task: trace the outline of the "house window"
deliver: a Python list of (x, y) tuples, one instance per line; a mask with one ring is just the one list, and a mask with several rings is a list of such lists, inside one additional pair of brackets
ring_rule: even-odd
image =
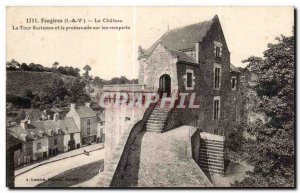
[(90, 120), (91, 122), (90, 118), (88, 119), (87, 120), (87, 125), (90, 125)]
[(214, 89), (218, 90), (219, 88), (220, 90), (221, 80), (220, 82), (221, 78), (221, 66), (217, 64), (215, 64), (214, 71)]
[(187, 87), (192, 87), (192, 73), (188, 72), (187, 75)]
[(245, 76), (241, 76), (240, 79), (241, 84), (242, 83), (245, 82)]
[(186, 90), (193, 90), (195, 85), (195, 83), (193, 79), (195, 78), (194, 75), (193, 70), (189, 69), (186, 69), (186, 74), (184, 75), (184, 79), (186, 87)]
[(221, 57), (220, 52), (220, 48), (221, 47), (217, 46), (216, 47), (215, 57), (217, 58)]
[(74, 133), (71, 133), (70, 136), (70, 140), (74, 140)]
[(37, 144), (37, 148), (35, 149), (39, 150), (42, 149), (42, 145), (41, 142), (38, 142)]
[(213, 120), (219, 120), (220, 116), (220, 97), (218, 96), (216, 97), (214, 97), (213, 106)]
[(87, 134), (89, 137), (90, 133), (90, 128), (87, 128)]
[(21, 164), (21, 158), (18, 158), (18, 166), (22, 165)]
[(231, 88), (232, 90), (236, 90), (236, 77), (232, 77), (231, 80)]
[(54, 141), (54, 145), (57, 145), (57, 138), (55, 138)]
[(216, 58), (220, 58), (222, 54), (222, 48), (223, 44), (219, 42), (215, 41), (214, 42), (214, 53)]

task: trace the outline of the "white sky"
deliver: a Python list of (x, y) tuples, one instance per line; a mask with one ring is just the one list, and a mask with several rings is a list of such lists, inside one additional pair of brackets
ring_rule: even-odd
[[(267, 44), (274, 41), (275, 37), (281, 34), (287, 35), (291, 35), (294, 18), (294, 11), (293, 7), (136, 7), (53, 7), (41, 8), (23, 7), (17, 8), (9, 7), (7, 10), (7, 60), (15, 59), (20, 62), (31, 63), (39, 63), (45, 66), (51, 66), (56, 60), (62, 65), (70, 65), (81, 69), (88, 63), (92, 68), (91, 75), (106, 79), (118, 76), (124, 75), (129, 78), (137, 78), (138, 71), (137, 52), (138, 44), (147, 49), (150, 46), (167, 31), (167, 25), (171, 29), (199, 22), (210, 19), (216, 14), (218, 15), (221, 23), (228, 46), (231, 53), (231, 62), (236, 66), (245, 66), (240, 61), (252, 55), (261, 56), (263, 51), (267, 48)], [(58, 31), (45, 32), (41, 31), (12, 31), (12, 25), (23, 25), (28, 17), (61, 19), (66, 18), (78, 18), (82, 17), (91, 19), (98, 18), (112, 18), (124, 20), (124, 25), (132, 26), (130, 31), (74, 31), (70, 32)]]

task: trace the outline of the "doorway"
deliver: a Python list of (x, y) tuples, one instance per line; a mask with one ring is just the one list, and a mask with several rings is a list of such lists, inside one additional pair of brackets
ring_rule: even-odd
[(159, 80), (159, 85), (160, 97), (164, 96), (163, 95), (163, 93), (167, 93), (167, 97), (170, 97), (171, 95), (171, 77), (167, 74), (165, 74), (161, 76)]

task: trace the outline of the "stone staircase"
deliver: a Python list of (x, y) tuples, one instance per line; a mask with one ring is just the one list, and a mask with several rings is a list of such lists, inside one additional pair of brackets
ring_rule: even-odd
[(224, 141), (209, 140), (205, 139), (201, 139), (200, 150), (199, 161), (199, 165), (201, 169), (205, 172), (209, 172), (209, 174), (219, 174), (224, 175)]
[(163, 129), (167, 121), (167, 119), (171, 110), (170, 106), (169, 108), (169, 104), (167, 101), (163, 107), (159, 106), (161, 105), (161, 100), (159, 100), (155, 106), (151, 114), (146, 123), (145, 130), (147, 131), (154, 132), (158, 132), (160, 133)]

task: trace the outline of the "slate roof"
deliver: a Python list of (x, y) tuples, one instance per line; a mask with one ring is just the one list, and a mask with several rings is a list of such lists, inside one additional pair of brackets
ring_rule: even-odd
[(190, 25), (184, 27), (176, 28), (167, 32), (149, 48), (145, 50), (141, 50), (143, 51), (143, 55), (147, 55), (151, 54), (151, 53), (160, 42), (164, 44), (169, 50), (184, 50), (194, 48), (196, 42), (200, 42), (206, 37), (207, 33), (211, 27), (217, 17), (216, 15), (213, 19)]
[(80, 132), (73, 118), (71, 117), (65, 117), (65, 119), (59, 121), (60, 123), (61, 129), (62, 129), (64, 133), (76, 133)]
[(16, 146), (21, 144), (22, 142), (22, 141), (15, 137), (9, 132), (6, 132), (6, 150), (16, 147)]
[(178, 57), (178, 61), (183, 61), (193, 63), (197, 62), (192, 58), (183, 52), (179, 51), (171, 50), (169, 50), (172, 56)]
[(60, 127), (59, 121), (49, 120), (44, 120), (46, 121), (41, 121), (34, 123), (35, 126), (43, 130), (48, 136), (52, 136), (56, 134), (58, 134), (58, 129), (59, 131)]
[(52, 120), (47, 120), (34, 123), (35, 126), (40, 128), (49, 136), (53, 136), (59, 134), (60, 134), (61, 130), (64, 134), (76, 133), (80, 132), (73, 118), (71, 117), (66, 117), (65, 119), (56, 121)]
[(239, 70), (232, 64), (230, 64), (230, 72), (242, 73), (239, 71), (241, 70)]
[(95, 112), (90, 108), (86, 106), (78, 106), (80, 107), (76, 107), (75, 110), (81, 118), (88, 117), (92, 117), (96, 116)]
[(97, 121), (100, 122), (105, 122), (105, 114), (103, 113), (99, 114), (97, 114)]
[(20, 125), (13, 126), (8, 128), (9, 131), (11, 135), (12, 135), (23, 142), (30, 140), (36, 139), (44, 137), (46, 133), (44, 132), (42, 128), (38, 126), (39, 127), (33, 126), (35, 125), (28, 124), (27, 127), (27, 129), (25, 129)]

